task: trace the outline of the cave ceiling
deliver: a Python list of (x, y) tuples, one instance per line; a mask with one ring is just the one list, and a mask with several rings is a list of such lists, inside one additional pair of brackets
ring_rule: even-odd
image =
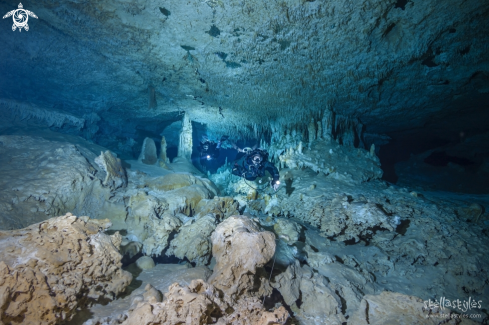
[[(205, 123), (209, 129), (244, 132), (252, 128), (264, 131), (270, 123), (295, 124), (319, 117), (325, 109), (356, 119), (364, 125), (367, 133), (386, 134), (421, 128), (444, 118), (455, 119), (489, 109), (489, 2), (477, 0), (423, 1), (397, 0), (321, 1), (286, 0), (268, 1), (235, 0), (97, 1), (40, 1), (24, 3), (24, 8), (33, 11), (39, 19), (29, 18), (30, 31), (11, 32), (11, 18), (1, 20), (0, 83), (0, 98), (31, 103), (49, 110), (63, 111), (82, 118), (94, 112), (100, 119), (99, 124), (115, 133), (130, 134), (132, 129), (155, 132), (178, 119), (185, 111), (194, 122)], [(5, 13), (17, 7), (17, 2), (1, 1), (0, 10)]]

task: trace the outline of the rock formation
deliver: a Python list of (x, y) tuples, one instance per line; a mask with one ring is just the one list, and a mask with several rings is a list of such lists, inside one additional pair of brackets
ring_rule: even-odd
[(229, 324), (258, 325), (285, 324), (289, 315), (283, 306), (271, 311), (265, 311), (255, 285), (258, 280), (255, 274), (257, 269), (267, 263), (273, 255), (275, 250), (274, 235), (269, 232), (263, 231), (247, 217), (241, 216), (231, 216), (218, 226), (212, 236), (213, 253), (217, 261), (214, 271), (208, 283), (201, 280), (194, 280), (187, 286), (182, 286), (176, 283), (172, 284), (160, 303), (153, 293), (151, 286), (147, 286), (143, 299), (136, 303), (135, 309), (129, 312), (127, 319), (120, 317), (112, 320), (113, 324), (134, 325), (193, 324)]
[(224, 293), (224, 299), (230, 303), (238, 301), (241, 295), (250, 295), (255, 285), (255, 276), (257, 268), (264, 266), (273, 256), (276, 247), (274, 234), (266, 231), (262, 231), (253, 221), (246, 217), (242, 216), (231, 216), (219, 225), (212, 235), (212, 253), (216, 260), (216, 264), (209, 282)]
[(141, 152), (138, 159), (145, 164), (152, 165), (154, 165), (157, 161), (157, 151), (155, 143), (153, 139), (149, 138), (145, 138), (142, 147)]
[(180, 134), (178, 149), (178, 157), (186, 158), (189, 162), (191, 160), (192, 148), (192, 125), (188, 115), (186, 114), (185, 114), (182, 121), (182, 128)]
[[(330, 286), (327, 279), (307, 266), (301, 267), (297, 260), (295, 263), (290, 265), (285, 272), (277, 276), (272, 286), (278, 289), (281, 293), (285, 301), (292, 309), (298, 318), (315, 319), (322, 324), (340, 324), (347, 321), (342, 313), (342, 305), (340, 297), (335, 293), (335, 289)], [(300, 308), (297, 304), (300, 298)]]
[(297, 223), (287, 219), (278, 219), (274, 226), (274, 232), (288, 244), (293, 244), (298, 241), (301, 233), (302, 227)]
[(162, 136), (162, 138), (160, 144), (160, 148), (159, 163), (160, 167), (167, 168), (168, 168), (168, 165), (170, 162), (167, 156), (167, 142), (165, 136)]
[[(111, 184), (111, 179), (106, 177), (95, 162), (96, 155), (93, 151), (100, 153), (100, 147), (82, 142), (75, 145), (61, 139), (57, 141), (49, 140), (40, 137), (9, 135), (2, 135), (0, 139), (0, 204), (0, 229), (19, 229), (44, 220), (70, 212), (78, 214), (89, 215), (95, 218), (102, 218), (112, 214), (108, 211), (116, 206), (110, 200), (112, 188), (102, 186), (104, 178)], [(113, 179), (116, 185), (121, 182)]]
[(151, 295), (144, 301), (139, 303), (137, 307), (121, 325), (146, 325), (187, 324), (191, 325), (210, 324), (215, 324), (222, 325), (229, 324), (260, 325), (285, 324), (288, 317), (288, 313), (284, 307), (280, 307), (272, 312), (265, 311), (263, 307), (258, 299), (247, 299), (236, 304), (231, 307), (219, 298), (219, 291), (213, 286), (201, 280), (193, 280), (189, 286), (181, 286), (177, 284), (172, 285), (161, 303), (155, 302)]
[(110, 151), (101, 152), (101, 155), (94, 160), (102, 170), (104, 170), (106, 174), (102, 185), (108, 186), (114, 189), (127, 186), (127, 178), (126, 171), (122, 165), (121, 160)]
[(128, 272), (121, 270), (121, 257), (115, 244), (120, 244), (120, 235), (110, 237), (102, 232), (110, 226), (109, 220), (95, 220), (84, 217), (77, 218), (69, 213), (64, 216), (55, 218), (18, 230), (0, 232), (0, 321), (4, 324), (55, 324), (62, 320), (69, 320), (74, 314), (76, 309), (98, 299), (112, 299), (122, 292), (132, 279)]
[(210, 239), (212, 233), (216, 227), (216, 217), (212, 214), (206, 214), (208, 215), (197, 217), (190, 220), (180, 228), (174, 239), (170, 243), (166, 255), (170, 256), (173, 255), (181, 259), (187, 258), (191, 262), (196, 263), (196, 265), (207, 265), (210, 259), (212, 246)]

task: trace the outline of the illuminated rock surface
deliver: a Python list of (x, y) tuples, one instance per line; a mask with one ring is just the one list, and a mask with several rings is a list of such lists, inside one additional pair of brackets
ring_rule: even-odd
[(96, 220), (68, 215), (51, 219), (20, 230), (0, 232), (0, 265), (1, 273), (0, 277), (1, 307), (0, 320), (5, 324), (55, 324), (73, 317), (76, 309), (99, 299), (113, 299), (125, 290), (132, 278), (130, 273), (121, 269), (121, 256), (113, 242), (118, 243), (117, 236), (111, 237), (102, 232), (110, 226), (109, 220)]

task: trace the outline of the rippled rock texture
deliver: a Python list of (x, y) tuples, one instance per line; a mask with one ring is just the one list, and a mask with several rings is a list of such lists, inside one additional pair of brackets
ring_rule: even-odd
[[(265, 309), (259, 296), (267, 293), (263, 288), (268, 286), (266, 279), (258, 278), (256, 270), (261, 267), (271, 259), (275, 250), (275, 236), (271, 233), (260, 229), (252, 220), (244, 216), (232, 216), (217, 226), (212, 236), (213, 252), (217, 262), (213, 273), (207, 282), (200, 280), (194, 280), (187, 286), (182, 286), (177, 283), (171, 284), (161, 303), (151, 293), (152, 287), (148, 286), (143, 300), (139, 302), (134, 310), (128, 313), (127, 319), (123, 316), (110, 320), (117, 324), (129, 325), (186, 324), (192, 325), (205, 324), (229, 324), (256, 325), (284, 324), (290, 315), (283, 306), (270, 311)], [(257, 291), (256, 284), (262, 282)]]
[(78, 307), (82, 307), (93, 301), (113, 299), (125, 289), (132, 279), (131, 273), (121, 270), (121, 256), (118, 250), (120, 242), (120, 235), (108, 236), (102, 232), (110, 226), (109, 220), (92, 220), (87, 217), (78, 217), (68, 214), (61, 217), (53, 218), (20, 230), (0, 232), (0, 321), (4, 324), (54, 324), (71, 318)]

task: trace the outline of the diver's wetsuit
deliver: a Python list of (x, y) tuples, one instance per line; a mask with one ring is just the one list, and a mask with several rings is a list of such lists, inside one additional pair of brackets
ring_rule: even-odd
[(280, 176), (277, 168), (273, 164), (266, 160), (262, 161), (257, 167), (252, 163), (248, 162), (249, 155), (243, 155), (242, 157), (235, 161), (232, 172), (232, 174), (243, 177), (247, 180), (254, 181), (257, 177), (261, 177), (265, 176), (265, 171), (268, 171), (272, 177), (274, 183), (278, 181)]

